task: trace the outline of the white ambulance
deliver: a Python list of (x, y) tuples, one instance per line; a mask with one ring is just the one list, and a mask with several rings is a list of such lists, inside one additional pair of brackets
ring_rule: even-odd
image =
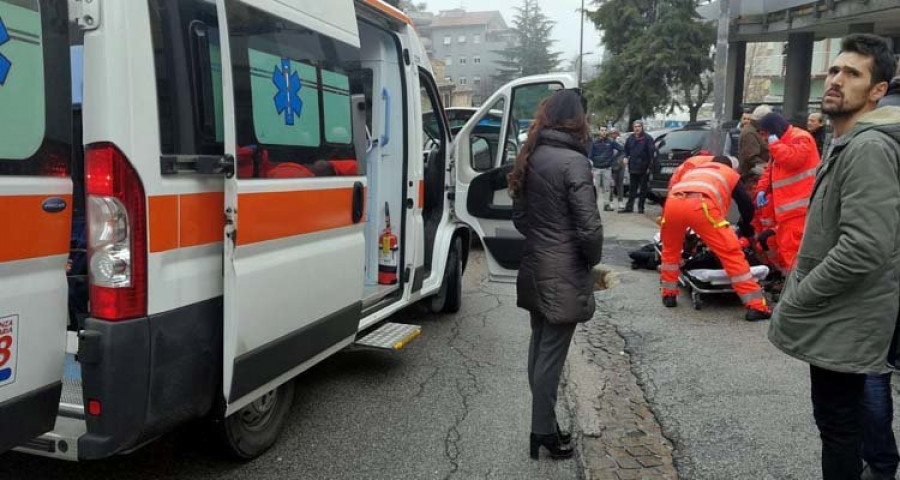
[(273, 444), (284, 424), (293, 398), (295, 376), (350, 344), (397, 350), (419, 333), (419, 327), (386, 322), (391, 313), (422, 300), (434, 311), (458, 311), (471, 230), (483, 240), (493, 277), (514, 276), (523, 238), (514, 231), (505, 179), (537, 101), (574, 82), (568, 74), (521, 79), (499, 89), (452, 141), (427, 56), (407, 16), (379, 0), (69, 0), (0, 0), (0, 447), (71, 460), (99, 459), (137, 448), (190, 419), (211, 418), (229, 454), (252, 459)]

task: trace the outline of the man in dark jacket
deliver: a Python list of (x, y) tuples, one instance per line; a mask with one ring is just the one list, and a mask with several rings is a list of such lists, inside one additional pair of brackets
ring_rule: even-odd
[(817, 147), (820, 158), (824, 152), (825, 137), (824, 120), (824, 116), (818, 112), (814, 112), (809, 115), (807, 121), (807, 131), (812, 135)]
[(896, 107), (900, 107), (900, 76), (896, 76), (898, 77), (894, 77), (889, 86), (888, 92), (884, 98), (878, 103), (879, 107), (892, 106)]
[(828, 70), (822, 104), (824, 113), (830, 116), (835, 135), (816, 177), (796, 266), (789, 276), (769, 329), (769, 340), (785, 353), (810, 364), (811, 392), (814, 416), (822, 442), (823, 479), (860, 479), (863, 430), (863, 400), (866, 375), (886, 373), (888, 354), (898, 315), (900, 292), (900, 107), (876, 107), (896, 69), (896, 62), (886, 40), (870, 34), (853, 34), (841, 40), (841, 51)]
[(598, 203), (598, 208), (602, 205), (603, 211), (612, 211), (610, 204), (612, 189), (612, 168), (615, 161), (617, 161), (619, 154), (623, 149), (619, 143), (609, 138), (606, 127), (602, 125), (599, 129), (598, 139), (593, 143), (590, 152), (590, 158), (593, 168), (594, 182), (597, 189)]
[(740, 164), (738, 172), (741, 176), (741, 182), (747, 192), (754, 192), (759, 178), (769, 159), (769, 149), (767, 143), (760, 135), (758, 129), (758, 122), (772, 110), (768, 105), (758, 105), (748, 117), (747, 123), (742, 126), (739, 143), (738, 157)]
[(626, 142), (625, 149), (630, 177), (630, 186), (629, 198), (625, 207), (619, 213), (633, 213), (635, 199), (638, 195), (638, 213), (644, 213), (645, 202), (649, 188), (649, 177), (655, 154), (654, 139), (644, 131), (644, 124), (639, 120), (633, 123), (633, 133)]

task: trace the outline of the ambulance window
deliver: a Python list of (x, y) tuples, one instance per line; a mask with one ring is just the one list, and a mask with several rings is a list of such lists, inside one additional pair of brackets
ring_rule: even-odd
[(224, 155), (224, 135), (222, 81), (222, 64), (218, 33), (218, 22), (215, 3), (210, 0), (148, 0), (149, 4), (157, 90), (161, 153), (169, 155)]
[(239, 178), (288, 178), (342, 175), (361, 175), (363, 166), (356, 161), (353, 141), (354, 136), (351, 109), (351, 95), (364, 91), (358, 49), (318, 32), (232, 0), (226, 3), (229, 18), (236, 118)]
[(68, 79), (70, 66), (66, 9), (65, 2), (39, 2), (35, 0), (0, 0), (0, 175), (67, 175), (71, 154), (71, 89), (66, 81), (61, 87), (56, 79)]
[(325, 124), (325, 138), (328, 143), (348, 144), (352, 142), (352, 123), (350, 107), (350, 93), (349, 78), (344, 75), (322, 69), (322, 77), (323, 105)]

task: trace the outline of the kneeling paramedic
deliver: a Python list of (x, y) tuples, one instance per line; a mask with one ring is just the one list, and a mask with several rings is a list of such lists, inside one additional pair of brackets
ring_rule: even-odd
[(664, 306), (675, 308), (679, 291), (677, 282), (679, 273), (685, 230), (691, 228), (720, 260), (731, 281), (733, 287), (747, 308), (746, 321), (767, 320), (771, 314), (760, 285), (755, 281), (736, 235), (725, 218), (729, 210), (731, 198), (735, 200), (741, 215), (739, 226), (742, 235), (749, 238), (753, 236), (753, 229), (750, 224), (754, 210), (752, 200), (740, 184), (740, 175), (735, 171), (738, 166), (737, 159), (730, 157), (695, 156), (685, 161), (674, 173), (670, 182), (669, 197), (665, 203), (661, 231), (661, 238), (663, 245), (661, 272), (661, 287)]

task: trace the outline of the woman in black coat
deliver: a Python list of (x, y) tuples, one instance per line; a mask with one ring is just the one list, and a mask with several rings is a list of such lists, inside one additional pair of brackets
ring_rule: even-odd
[(555, 412), (559, 380), (576, 324), (591, 319), (595, 310), (592, 267), (600, 261), (603, 235), (591, 170), (585, 149), (588, 132), (583, 98), (573, 90), (562, 90), (542, 102), (509, 179), (510, 193), (514, 200), (514, 219), (516, 228), (526, 237), (523, 255), (517, 281), (517, 306), (530, 311), (532, 332), (528, 358), (529, 381), (533, 397), (530, 451), (532, 458), (537, 458), (541, 446), (546, 447), (554, 458), (569, 458), (573, 453), (570, 435), (560, 432)]

